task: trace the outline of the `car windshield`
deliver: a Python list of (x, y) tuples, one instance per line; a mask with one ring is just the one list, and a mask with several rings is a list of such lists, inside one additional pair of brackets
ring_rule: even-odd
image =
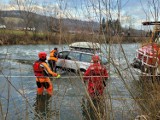
[(91, 62), (92, 56), (93, 55), (87, 54), (82, 53), (81, 57), (81, 61), (86, 62)]
[(79, 60), (80, 58), (80, 53), (76, 52), (70, 52), (68, 56), (68, 59), (73, 60)]
[(59, 52), (58, 57), (59, 58), (66, 59), (69, 53), (69, 51), (62, 51), (64, 52)]

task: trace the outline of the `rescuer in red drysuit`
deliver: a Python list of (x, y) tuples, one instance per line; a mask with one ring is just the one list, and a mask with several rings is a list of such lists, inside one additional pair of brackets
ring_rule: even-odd
[(100, 64), (100, 59), (98, 55), (94, 55), (92, 58), (93, 62), (93, 64), (89, 66), (89, 67), (84, 74), (84, 82), (88, 81), (88, 92), (92, 99), (93, 97), (94, 99), (94, 97), (103, 95), (103, 92), (106, 85), (105, 82), (108, 78), (108, 73), (106, 69), (103, 65)]
[(34, 73), (36, 77), (37, 91), (38, 95), (42, 95), (44, 90), (44, 88), (45, 88), (48, 94), (51, 95), (53, 94), (53, 87), (51, 81), (49, 77), (52, 76), (57, 77), (55, 78), (59, 78), (60, 76), (60, 75), (54, 72), (52, 72), (48, 65), (45, 61), (46, 61), (46, 56), (48, 55), (44, 52), (41, 52), (37, 55), (39, 56), (39, 60), (35, 61), (35, 64), (34, 62), (33, 67)]

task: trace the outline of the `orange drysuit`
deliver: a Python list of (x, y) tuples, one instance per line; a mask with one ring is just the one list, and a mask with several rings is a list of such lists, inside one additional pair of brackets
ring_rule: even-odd
[(50, 66), (51, 70), (56, 72), (56, 63), (58, 59), (58, 51), (56, 50), (52, 50), (50, 53), (50, 57), (48, 58), (48, 62)]
[(51, 95), (53, 94), (53, 87), (50, 79), (49, 76), (54, 76), (54, 77), (58, 76), (58, 74), (54, 72), (53, 73), (49, 67), (46, 62), (43, 62), (39, 60), (35, 62), (33, 66), (35, 76), (36, 76), (37, 89), (37, 93), (40, 95), (43, 94), (44, 88), (45, 88), (48, 94)]

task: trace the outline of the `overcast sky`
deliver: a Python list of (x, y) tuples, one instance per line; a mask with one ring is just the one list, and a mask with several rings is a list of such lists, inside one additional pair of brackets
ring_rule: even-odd
[[(121, 3), (117, 4), (118, 3), (116, 2), (121, 0), (110, 0), (111, 2), (110, 7), (110, 11), (106, 11), (106, 5), (107, 5), (108, 8), (110, 6), (106, 4), (105, 3), (101, 4), (101, 10), (99, 10), (99, 6), (98, 1), (110, 1), (108, 0), (19, 0), (22, 1), (34, 1), (34, 3), (32, 3), (36, 9), (36, 13), (43, 14), (51, 15), (57, 17), (62, 16), (60, 17), (79, 19), (84, 20), (88, 20), (99, 21), (100, 15), (101, 12), (102, 17), (112, 19), (117, 19), (118, 17), (118, 5), (120, 5), (120, 19), (123, 24), (123, 26), (127, 27), (131, 26), (135, 28), (141, 29), (142, 25), (141, 23), (144, 21), (149, 20), (153, 20), (154, 18), (153, 11), (151, 5), (153, 1), (155, 1), (155, 7), (159, 8), (159, 2), (160, 0), (122, 0), (121, 1)], [(1, 0), (0, 3), (0, 9), (3, 10), (14, 10), (18, 9), (17, 5), (12, 2), (17, 0)], [(20, 8), (23, 9), (24, 7)], [(56, 15), (55, 13), (56, 10)]]

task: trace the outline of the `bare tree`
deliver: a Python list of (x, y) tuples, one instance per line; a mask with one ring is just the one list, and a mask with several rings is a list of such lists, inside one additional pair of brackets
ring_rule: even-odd
[(151, 20), (158, 21), (159, 17), (159, 13), (160, 1), (158, 0), (147, 0), (146, 2), (147, 4), (147, 7), (143, 6), (146, 5), (146, 4), (144, 4), (143, 5), (142, 0), (140, 0), (141, 6), (146, 16), (146, 20)]
[(35, 15), (34, 13), (38, 12), (36, 8), (36, 5), (38, 5), (37, 2), (36, 2), (33, 0), (11, 0), (10, 3), (15, 9), (18, 9), (21, 17), (24, 21), (25, 32), (27, 33), (27, 28), (30, 27), (34, 27), (34, 23)]

